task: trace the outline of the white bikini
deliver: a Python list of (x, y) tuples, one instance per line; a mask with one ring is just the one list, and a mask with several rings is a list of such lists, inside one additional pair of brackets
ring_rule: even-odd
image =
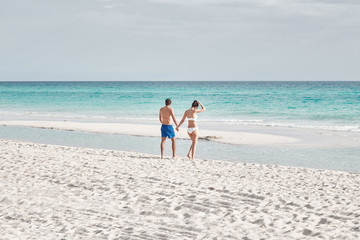
[[(198, 129), (197, 127), (193, 128), (188, 128), (187, 131), (189, 133), (191, 133)], [(188, 121), (196, 121), (197, 117), (196, 115), (195, 118), (188, 118)]]

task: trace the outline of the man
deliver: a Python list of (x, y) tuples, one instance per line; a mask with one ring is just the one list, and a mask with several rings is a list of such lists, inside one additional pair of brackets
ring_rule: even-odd
[(159, 119), (162, 124), (161, 131), (161, 138), (162, 136), (161, 145), (161, 158), (165, 157), (164, 156), (164, 145), (167, 137), (171, 139), (172, 143), (172, 146), (173, 158), (175, 158), (176, 144), (175, 134), (174, 129), (172, 125), (172, 119), (177, 127), (178, 124), (174, 115), (174, 111), (171, 107), (171, 103), (172, 103), (171, 99), (166, 99), (165, 102), (165, 106), (160, 109), (159, 115)]

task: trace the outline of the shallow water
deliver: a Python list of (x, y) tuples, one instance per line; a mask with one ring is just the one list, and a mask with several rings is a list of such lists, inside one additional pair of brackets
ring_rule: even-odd
[[(291, 166), (296, 166), (321, 169), (341, 170), (353, 172), (360, 172), (360, 148), (290, 148), (268, 147), (240, 146), (235, 145), (218, 143), (204, 140), (200, 140), (197, 149), (197, 158), (205, 159), (266, 164), (273, 164)], [(0, 139), (7, 139), (61, 145), (118, 150), (139, 152), (160, 155), (160, 138), (148, 137), (141, 137), (112, 134), (88, 133), (86, 132), (55, 130), (7, 126), (0, 126)], [(191, 142), (188, 140), (177, 139), (177, 155), (181, 157), (185, 157)], [(171, 141), (168, 140), (165, 147), (165, 154), (170, 157), (171, 155)]]

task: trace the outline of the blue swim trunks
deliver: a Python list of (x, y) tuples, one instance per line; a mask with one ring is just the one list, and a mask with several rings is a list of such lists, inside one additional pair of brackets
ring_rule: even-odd
[(163, 137), (167, 137), (171, 139), (171, 138), (175, 137), (175, 133), (174, 129), (172, 125), (164, 125), (164, 123), (161, 127), (161, 136)]

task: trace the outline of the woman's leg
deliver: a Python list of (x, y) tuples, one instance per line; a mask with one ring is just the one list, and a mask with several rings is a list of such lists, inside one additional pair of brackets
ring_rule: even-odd
[(192, 150), (191, 148), (192, 154), (192, 159), (194, 160), (196, 148), (198, 138), (197, 131), (196, 129), (192, 134)]
[(188, 153), (187, 156), (190, 160), (191, 156), (190, 157), (191, 152), (193, 143), (192, 134), (188, 133), (189, 136), (192, 141), (192, 144), (191, 145)]

